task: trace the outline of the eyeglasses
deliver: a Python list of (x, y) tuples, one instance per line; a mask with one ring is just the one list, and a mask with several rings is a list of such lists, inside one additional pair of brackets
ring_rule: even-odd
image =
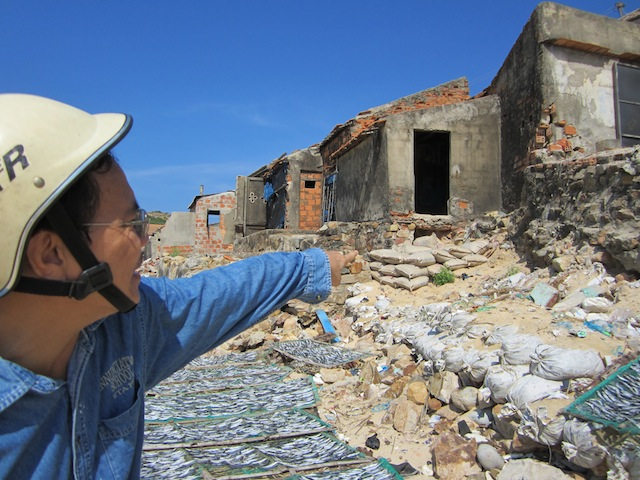
[[(118, 226), (122, 228), (127, 227), (132, 227), (137, 235), (141, 238), (148, 238), (148, 228), (150, 221), (145, 210), (141, 208), (136, 210), (134, 220), (129, 221), (120, 223)], [(87, 227), (96, 226), (114, 226), (114, 223), (85, 223), (81, 225)]]

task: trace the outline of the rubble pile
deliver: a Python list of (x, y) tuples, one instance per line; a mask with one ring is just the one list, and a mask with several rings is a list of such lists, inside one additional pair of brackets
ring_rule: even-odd
[[(572, 403), (640, 355), (640, 302), (637, 295), (640, 284), (629, 275), (610, 275), (590, 249), (573, 250), (572, 261), (532, 270), (525, 266), (502, 231), (448, 245), (434, 236), (421, 238), (386, 249), (372, 250), (355, 261), (376, 280), (341, 285), (328, 301), (316, 306), (294, 301), (256, 326), (226, 343), (213, 353), (267, 350), (275, 363), (282, 362), (304, 375), (312, 375), (321, 392), (316, 414), (340, 433), (340, 439), (370, 456), (389, 460), (403, 476), (419, 479), (444, 478), (590, 478), (640, 478), (640, 436), (567, 413)], [(311, 339), (365, 354), (363, 358), (342, 366), (326, 367), (304, 361), (302, 351), (293, 362), (271, 348), (278, 343), (300, 339)], [(146, 271), (181, 276), (234, 261), (233, 256), (192, 258), (167, 257), (146, 264)], [(433, 278), (433, 265), (446, 266), (445, 252), (457, 260), (470, 256), (478, 261), (455, 267), (453, 262), (447, 266), (455, 275), (454, 283), (438, 286), (431, 281), (418, 288), (408, 288), (397, 279)], [(638, 429), (638, 381), (634, 391), (629, 391), (602, 408), (635, 412)], [(318, 318), (318, 308), (327, 313), (335, 332), (327, 332)], [(437, 261), (427, 266), (411, 263), (429, 254)], [(406, 276), (410, 266), (428, 270), (428, 275)], [(623, 406), (620, 398), (637, 399)]]

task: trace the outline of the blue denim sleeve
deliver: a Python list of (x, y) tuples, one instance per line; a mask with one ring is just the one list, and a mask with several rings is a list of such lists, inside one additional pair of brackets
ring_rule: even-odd
[(148, 389), (193, 359), (231, 338), (263, 319), (281, 307), (288, 301), (295, 298), (311, 303), (316, 303), (325, 299), (331, 291), (331, 277), (329, 259), (321, 249), (310, 249), (303, 252), (265, 254), (199, 273), (193, 277), (171, 280), (164, 278), (145, 278), (141, 286), (141, 302), (132, 314), (137, 314), (142, 328), (147, 378), (145, 389)]

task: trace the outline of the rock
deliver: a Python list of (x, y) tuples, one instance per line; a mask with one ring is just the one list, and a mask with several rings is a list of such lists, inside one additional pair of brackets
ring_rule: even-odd
[(449, 403), (450, 401), (452, 392), (458, 388), (459, 382), (458, 376), (455, 373), (447, 371), (435, 373), (430, 379), (428, 388), (432, 396), (445, 403)]
[(505, 463), (504, 459), (497, 450), (496, 448), (488, 444), (482, 444), (478, 446), (477, 453), (477, 457), (478, 461), (482, 467), (486, 470), (498, 469), (502, 469)]
[(461, 389), (457, 389), (452, 392), (450, 400), (451, 405), (457, 409), (462, 412), (466, 412), (476, 407), (478, 398), (478, 389), (475, 387), (469, 386)]
[(458, 434), (451, 432), (445, 432), (437, 437), (432, 446), (433, 463), (436, 476), (443, 479), (451, 480), (466, 479), (468, 476), (482, 472), (476, 461), (477, 448), (475, 440), (468, 441)]
[(530, 479), (541, 480), (569, 480), (573, 478), (565, 473), (561, 470), (548, 464), (532, 459), (518, 459), (508, 461), (501, 471), (496, 480)]
[(397, 404), (394, 412), (393, 425), (395, 430), (404, 433), (414, 432), (417, 428), (420, 415), (418, 408), (411, 402), (403, 400)]
[(429, 397), (429, 392), (426, 384), (422, 381), (415, 381), (408, 384), (407, 393), (407, 398), (411, 401), (419, 405), (424, 405), (428, 401)]
[(344, 369), (334, 368), (328, 369), (330, 368), (320, 368), (320, 374), (324, 382), (331, 384), (340, 381), (344, 379), (346, 375), (346, 371)]
[(409, 377), (399, 377), (392, 383), (390, 387), (384, 395), (385, 398), (397, 398), (401, 396), (406, 386), (409, 381)]
[(429, 398), (427, 403), (428, 411), (429, 412), (433, 412), (437, 411), (443, 407), (442, 403), (440, 400), (433, 398)]

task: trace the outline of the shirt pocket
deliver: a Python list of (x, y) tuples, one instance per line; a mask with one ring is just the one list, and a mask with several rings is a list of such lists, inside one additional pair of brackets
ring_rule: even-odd
[(98, 427), (98, 435), (103, 441), (107, 441), (130, 436), (133, 434), (137, 434), (138, 428), (143, 422), (143, 392), (137, 379), (134, 385), (135, 397), (132, 405), (122, 413), (114, 417), (100, 420)]

